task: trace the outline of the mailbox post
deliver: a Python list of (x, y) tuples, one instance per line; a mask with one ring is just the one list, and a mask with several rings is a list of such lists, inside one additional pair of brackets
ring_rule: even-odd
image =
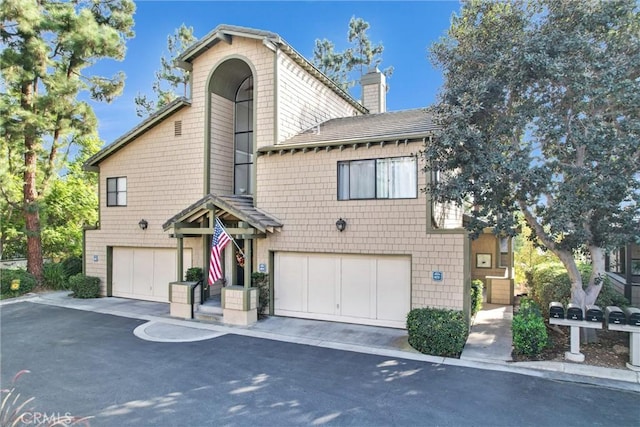
[(630, 361), (626, 363), (627, 368), (636, 371), (640, 371), (640, 309), (633, 307), (628, 307), (622, 310), (614, 306), (610, 306), (606, 308), (607, 316), (607, 325), (609, 330), (613, 330), (629, 332), (629, 339)]
[(560, 317), (559, 308), (563, 305), (557, 301), (550, 304), (550, 316), (549, 320), (550, 324), (571, 327), (571, 348), (569, 352), (565, 352), (565, 359), (576, 362), (583, 362), (586, 358), (580, 351), (580, 328), (602, 329), (603, 325), (602, 323), (603, 315), (601, 310), (596, 306), (588, 306), (586, 321), (582, 308), (574, 304), (567, 305), (566, 318)]

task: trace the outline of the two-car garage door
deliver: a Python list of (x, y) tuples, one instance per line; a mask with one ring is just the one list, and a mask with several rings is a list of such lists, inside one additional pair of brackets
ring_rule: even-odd
[(277, 252), (274, 258), (274, 312), (278, 315), (355, 323), (395, 327), (402, 328), (406, 327), (406, 315), (410, 309), (411, 267), (410, 257), (400, 256), (372, 256)]
[[(168, 291), (169, 283), (177, 280), (176, 270), (177, 266), (176, 257), (178, 252), (174, 249), (126, 247), (113, 247), (112, 292), (113, 296), (163, 302), (168, 302)], [(191, 250), (184, 249), (184, 267), (191, 266)]]

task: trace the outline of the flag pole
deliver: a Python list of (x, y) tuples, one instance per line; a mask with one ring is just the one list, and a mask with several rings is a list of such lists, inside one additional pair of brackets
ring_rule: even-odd
[(236, 242), (234, 238), (228, 234), (224, 226), (217, 216), (215, 217), (216, 221), (225, 232), (229, 236), (231, 240), (234, 244), (242, 256), (243, 257), (245, 257), (245, 254)]

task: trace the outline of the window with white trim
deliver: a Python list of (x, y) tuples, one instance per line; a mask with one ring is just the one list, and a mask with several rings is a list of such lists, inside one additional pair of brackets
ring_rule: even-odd
[(107, 178), (106, 182), (107, 186), (107, 207), (116, 206), (127, 206), (127, 177), (116, 177), (114, 178)]
[(417, 198), (417, 160), (415, 156), (401, 157), (361, 160), (344, 161), (338, 162), (338, 200), (379, 199)]

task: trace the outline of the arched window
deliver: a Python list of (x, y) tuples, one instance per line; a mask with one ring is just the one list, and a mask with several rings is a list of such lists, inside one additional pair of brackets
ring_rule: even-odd
[(235, 102), (234, 144), (234, 194), (241, 195), (249, 195), (253, 194), (252, 168), (254, 155), (253, 150), (253, 79), (251, 76), (243, 81), (236, 93)]

